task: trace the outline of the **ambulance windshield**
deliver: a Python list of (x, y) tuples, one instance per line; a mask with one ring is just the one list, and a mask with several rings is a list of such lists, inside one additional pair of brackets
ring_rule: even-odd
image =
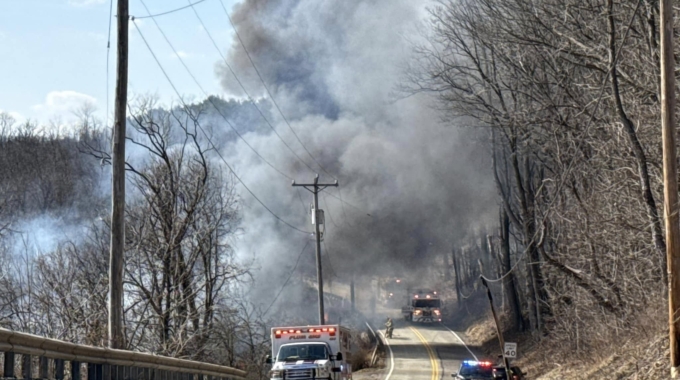
[(292, 344), (290, 345), (285, 345), (280, 348), (277, 358), (278, 361), (315, 360), (323, 360), (328, 359), (328, 354), (326, 344)]

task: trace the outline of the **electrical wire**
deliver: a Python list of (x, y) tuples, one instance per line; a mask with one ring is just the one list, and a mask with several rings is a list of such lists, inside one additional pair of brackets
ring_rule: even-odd
[(329, 266), (332, 273), (333, 273), (333, 277), (339, 278), (338, 277), (337, 273), (334, 269), (333, 263), (331, 257), (331, 252), (327, 247), (325, 240), (326, 237), (324, 237), (323, 244), (326, 251), (326, 256), (328, 259)]
[[(631, 28), (643, 0), (639, 0), (633, 14), (630, 19), (625, 32), (618, 49), (613, 59), (609, 69), (603, 79), (598, 97), (592, 113), (581, 136), (586, 136), (589, 130), (592, 125), (604, 95), (607, 81), (621, 54), (623, 45), (628, 37)], [(495, 279), (490, 279), (482, 275), (480, 277), (491, 283), (500, 282), (513, 272), (519, 263), (525, 258), (528, 251), (528, 246), (536, 242), (539, 231), (536, 231), (531, 239), (531, 243), (527, 245), (522, 254), (513, 267), (506, 273), (500, 277)], [(555, 193), (559, 194), (563, 187), (576, 159), (576, 155), (574, 154), (561, 178)], [(546, 213), (542, 219), (542, 221), (539, 225), (543, 226), (553, 209), (554, 203), (557, 197), (553, 197), (548, 205), (546, 209)], [(580, 151), (585, 139), (581, 137), (575, 151)]]
[(309, 245), (310, 241), (307, 241), (305, 245), (298, 256), (298, 257), (295, 264), (288, 277), (273, 300), (264, 312), (263, 315), (266, 315), (268, 312), (278, 299), (281, 294), (289, 282), (296, 270), (302, 256), (304, 252)]
[(332, 223), (335, 227), (339, 228), (339, 226), (334, 220), (334, 219), (331, 214), (330, 209), (326, 200), (326, 198), (324, 195), (323, 199), (323, 203), (324, 201), (325, 208), (328, 213), (330, 219)]
[[(347, 219), (347, 217), (344, 204), (345, 204), (344, 200), (342, 198), (342, 193), (340, 189), (338, 187), (337, 191), (338, 190), (339, 199), (341, 202), (341, 208), (343, 215), (344, 218)], [(369, 216), (370, 218), (370, 214), (366, 214)]]
[(476, 287), (475, 286), (471, 293), (467, 295), (467, 296), (463, 294), (462, 289), (460, 292), (461, 298), (464, 299), (468, 299), (474, 295), (477, 292), (478, 288)]
[(328, 195), (329, 196), (334, 198), (341, 202), (343, 204), (345, 204), (355, 209), (365, 215), (372, 218), (372, 214), (368, 213), (367, 213), (361, 208), (350, 203), (335, 195), (331, 193), (327, 193)]
[[(204, 135), (212, 148), (234, 176), (254, 199), (276, 219), (292, 229), (310, 236), (311, 232), (300, 229), (291, 224), (280, 217), (269, 208), (264, 202), (259, 199), (237, 174), (219, 151), (212, 141), (210, 137), (201, 126), (197, 119), (194, 119), (194, 122)], [(141, 30), (133, 17), (132, 21), (142, 40), (151, 54), (158, 66), (178, 97), (186, 112), (191, 116), (191, 111), (182, 98), (179, 92), (149, 44)]]
[(303, 210), (305, 214), (309, 214), (309, 212), (307, 206), (304, 202), (301, 195), (299, 187), (296, 187), (296, 191), (299, 199), (303, 207)]
[(251, 56), (235, 26), (222, 0), (219, 1), (225, 13), (234, 32), (257, 75), (264, 87), (270, 99), (281, 116), (285, 123), (294, 135), (300, 144), (315, 163), (327, 174), (333, 179), (338, 180), (332, 174), (328, 172), (312, 154), (304, 144), (287, 119), (273, 96), (269, 88), (263, 78), (259, 70), (255, 64)]
[[(208, 101), (227, 124), (234, 132), (246, 145), (250, 149), (266, 164), (280, 175), (289, 180), (293, 180), (292, 176), (286, 174), (261, 155), (241, 134), (222, 111), (215, 103), (188, 67), (154, 17), (178, 11), (183, 9), (192, 8), (192, 10), (203, 27), (211, 41), (237, 82), (259, 114), (276, 135), (294, 156), (310, 170), (315, 170), (308, 164), (287, 144), (269, 121), (250, 95), (241, 81), (231, 67), (204, 23), (202, 19), (193, 6), (205, 0), (195, 2), (183, 7), (170, 11), (154, 15), (151, 14), (149, 9), (143, 0), (140, 1), (149, 15), (145, 16), (135, 17), (131, 19), (140, 19), (151, 18), (161, 34), (196, 85), (197, 85)], [(335, 179), (332, 175), (321, 166), (301, 141), (280, 109), (254, 63), (241, 38), (234, 26), (226, 8), (223, 3), (221, 3), (230, 23), (259, 78), (278, 111), (299, 142), (310, 156), (322, 170)], [(340, 197), (330, 193), (327, 194), (340, 201), (343, 213), (346, 219), (345, 204), (363, 213), (362, 209), (342, 199), (341, 193), (339, 191)], [(108, 73), (107, 75), (107, 115), (108, 113)], [(108, 72), (108, 51), (107, 53), (107, 74)], [(367, 216), (372, 217), (371, 213), (366, 213)]]
[[(245, 144), (249, 148), (265, 163), (271, 168), (279, 174), (290, 181), (293, 180), (292, 176), (287, 175), (281, 170), (276, 167), (269, 161), (262, 156), (241, 134), (222, 111), (215, 103), (188, 67), (163, 30), (154, 17), (152, 20), (167, 43), (173, 51), (175, 55), (194, 82), (199, 88), (206, 98), (206, 99), (234, 132)], [(140, 1), (148, 13), (150, 11), (143, 0)]]
[(296, 158), (312, 172), (315, 173), (315, 170), (296, 153), (277, 131), (258, 106), (245, 87), (227, 60), (200, 16), (194, 7), (192, 6), (193, 11), (210, 40), (222, 59), (224, 63), (248, 99), (266, 123), (278, 138)]
[(162, 16), (180, 11), (196, 5), (205, 1), (207, 0), (199, 0), (192, 3), (189, 4), (189, 5), (181, 7), (168, 11), (156, 14), (151, 14), (144, 16), (134, 17), (132, 18), (139, 19), (153, 18), (157, 17)]

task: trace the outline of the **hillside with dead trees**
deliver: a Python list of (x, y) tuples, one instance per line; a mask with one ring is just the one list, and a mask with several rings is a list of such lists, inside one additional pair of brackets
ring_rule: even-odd
[[(489, 234), (491, 268), (483, 274), (490, 279), (504, 278), (492, 284), (506, 299), (512, 328), (565, 345), (570, 352), (585, 353), (620, 340), (621, 333), (650, 328), (660, 333), (666, 316), (666, 267), (663, 214), (659, 85), (659, 51), (658, 2), (600, 1), (459, 0), (438, 2), (430, 11), (428, 44), (419, 45), (402, 90), (408, 93), (430, 93), (438, 99), (437, 105), (451, 124), (487, 130), (499, 198), (499, 230)], [(462, 288), (479, 274), (476, 255), (457, 254), (457, 268), (463, 275)], [(474, 242), (478, 250), (487, 243)]]

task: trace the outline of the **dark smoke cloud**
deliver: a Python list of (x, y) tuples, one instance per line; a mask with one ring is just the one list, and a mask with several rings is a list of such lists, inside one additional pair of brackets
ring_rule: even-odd
[[(439, 114), (430, 107), (432, 99), (416, 96), (394, 101), (393, 92), (403, 76), (402, 69), (413, 51), (407, 40), (417, 40), (426, 15), (424, 3), (410, 0), (338, 1), (297, 0), (249, 0), (235, 6), (232, 17), (240, 34), (264, 77), (294, 128), (315, 157), (340, 181), (342, 192), (327, 190), (361, 208), (343, 207), (334, 197), (322, 196), (321, 207), (326, 209), (326, 244), (331, 253), (325, 262), (340, 277), (347, 278), (349, 272), (371, 273), (397, 271), (417, 267), (418, 262), (429, 255), (445, 252), (470, 233), (493, 223), (497, 207), (487, 151), (483, 144), (485, 131), (455, 127), (455, 122), (442, 122)], [(262, 275), (271, 287), (288, 270), (308, 237), (285, 229), (243, 192), (245, 233), (237, 247), (242, 253), (255, 252), (262, 260)], [(241, 143), (236, 142), (225, 149), (226, 155), (239, 163), (238, 170), (256, 193), (280, 215), (306, 229), (311, 229), (306, 211), (311, 197), (304, 191), (302, 203), (288, 181), (278, 176)], [(311, 180), (313, 174), (294, 158), (273, 134), (253, 134), (245, 136), (262, 154), (301, 182)], [(236, 38), (229, 50), (228, 60), (252, 95), (262, 96), (265, 92)], [(315, 166), (280, 118), (274, 116), (276, 129), (304, 160)], [(239, 92), (229, 72), (222, 66), (218, 71), (224, 88), (233, 94)], [(313, 248), (312, 244), (304, 257), (305, 266), (313, 262)], [(322, 180), (332, 179), (319, 170)]]

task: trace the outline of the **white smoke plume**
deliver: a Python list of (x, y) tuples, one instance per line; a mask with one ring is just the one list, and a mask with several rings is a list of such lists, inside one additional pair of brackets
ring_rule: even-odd
[[(410, 41), (418, 40), (426, 16), (426, 3), (407, 0), (343, 1), (289, 0), (247, 0), (234, 7), (232, 17), (238, 31), (263, 77), (293, 128), (314, 157), (339, 181), (341, 192), (329, 188), (321, 198), (320, 207), (326, 210), (326, 246), (330, 253), (325, 270), (347, 280), (350, 272), (367, 273), (398, 271), (411, 267), (426, 255), (448, 251), (459, 240), (475, 229), (492, 224), (497, 207), (487, 150), (480, 142), (488, 132), (457, 127), (455, 122), (443, 122), (440, 114), (432, 108), (432, 99), (420, 95), (397, 99), (393, 93), (403, 78), (403, 70), (413, 51)], [(244, 232), (236, 248), (243, 254), (256, 253), (262, 267), (261, 276), (270, 292), (287, 273), (308, 237), (279, 223), (241, 188), (244, 204)], [(237, 170), (249, 187), (282, 218), (305, 230), (312, 230), (307, 214), (312, 197), (302, 190), (303, 203), (289, 180), (279, 175), (260, 160), (241, 141), (235, 141), (223, 149), (227, 159), (238, 164)], [(269, 161), (299, 182), (310, 182), (314, 174), (295, 158), (275, 135), (270, 132), (245, 133), (245, 138)], [(228, 61), (252, 96), (267, 96), (236, 36), (228, 51)], [(324, 182), (333, 180), (312, 161), (273, 107), (268, 109), (272, 123), (282, 137), (308, 165), (312, 166)], [(227, 68), (221, 63), (217, 71), (225, 90), (233, 94), (241, 91)], [(304, 268), (313, 269), (313, 247), (312, 243), (302, 260)], [(343, 198), (360, 209), (342, 204), (328, 193)]]

